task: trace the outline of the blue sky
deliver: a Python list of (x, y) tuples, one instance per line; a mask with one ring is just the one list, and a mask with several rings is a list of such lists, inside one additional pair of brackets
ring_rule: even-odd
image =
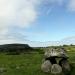
[[(42, 4), (42, 8), (40, 5), (38, 12), (39, 10), (40, 14), (38, 17), (38, 18), (34, 24), (35, 26), (34, 27), (30, 27), (27, 31), (28, 32), (32, 34), (34, 35), (27, 38), (30, 39), (33, 41), (55, 41), (60, 40), (67, 37), (74, 36), (75, 36), (74, 33), (75, 35), (75, 24), (74, 26), (75, 22), (75, 14), (73, 10), (73, 12), (68, 10), (67, 8), (66, 10), (66, 4), (65, 6), (66, 2), (65, 1), (62, 5), (56, 4), (54, 3), (50, 5), (50, 3), (47, 4), (49, 5)], [(50, 12), (47, 11), (51, 10), (50, 11)]]
[(0, 44), (11, 43), (25, 43), (25, 42), (29, 44), (29, 41), (33, 42), (30, 46), (34, 45), (32, 46), (36, 45), (35, 46), (38, 44), (35, 44), (34, 41), (38, 42), (39, 44), (39, 42), (56, 41), (60, 41), (65, 38), (72, 37), (74, 37), (75, 39), (75, 0), (10, 0), (12, 1), (6, 0), (0, 0), (0, 36), (1, 34), (0, 40)]

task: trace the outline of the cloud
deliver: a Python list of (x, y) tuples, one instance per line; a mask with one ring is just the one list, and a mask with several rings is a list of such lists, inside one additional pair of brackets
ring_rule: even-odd
[(14, 25), (20, 27), (26, 27), (30, 25), (31, 25), (31, 23), (35, 21), (37, 17), (37, 13), (35, 9), (39, 3), (39, 1), (37, 0), (0, 0), (0, 29), (6, 29), (7, 28), (8, 30), (8, 27)]
[[(30, 23), (32, 23), (37, 19), (38, 15), (38, 13), (36, 9), (37, 9), (37, 5), (38, 7), (40, 3), (42, 4), (46, 3), (45, 4), (51, 3), (55, 3), (62, 4), (63, 0), (0, 0), (0, 32), (4, 31), (3, 32), (6, 30), (6, 34), (10, 26), (11, 28), (13, 25), (21, 28), (28, 27), (32, 24)], [(47, 13), (51, 12), (49, 11), (49, 9)]]
[[(0, 0), (0, 42), (3, 38), (3, 40), (8, 40), (9, 39), (8, 36), (9, 31), (10, 33), (10, 28), (12, 28), (12, 26), (19, 27), (19, 28), (23, 28), (31, 26), (32, 23), (36, 21), (34, 20), (36, 20), (38, 16), (37, 17), (38, 14), (37, 9), (36, 11), (38, 5), (39, 5), (41, 1), (35, 0)], [(10, 34), (9, 36), (11, 36)]]
[(42, 10), (44, 14), (45, 15), (51, 14), (49, 13), (57, 6), (62, 6), (64, 2), (64, 0), (43, 0), (42, 2), (43, 8), (42, 6)]
[(57, 4), (62, 5), (62, 4), (64, 0), (43, 0), (44, 4)]
[(40, 0), (0, 0), (0, 44), (4, 44), (15, 43), (33, 43), (31, 42), (30, 41), (26, 39), (26, 35), (24, 35), (20, 34), (20, 31), (21, 30), (18, 30), (19, 32), (15, 32), (15, 34), (13, 30), (12, 29), (12, 33), (10, 29), (13, 27), (20, 28), (20, 29), (24, 28), (28, 27), (32, 25), (32, 23), (34, 23), (38, 17), (37, 7), (39, 6), (42, 0), (38, 1)]
[(75, 11), (75, 0), (69, 0), (68, 5), (67, 6), (68, 10), (73, 11)]
[[(47, 0), (43, 2), (45, 3), (44, 4), (47, 6), (48, 5), (56, 6), (57, 5), (61, 6), (64, 5), (66, 9), (67, 10), (71, 11), (75, 11), (75, 0)], [(50, 8), (50, 10), (51, 10), (51, 9)], [(49, 13), (49, 10), (48, 11)]]

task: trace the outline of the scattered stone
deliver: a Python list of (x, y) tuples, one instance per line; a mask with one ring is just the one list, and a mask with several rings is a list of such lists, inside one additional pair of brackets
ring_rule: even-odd
[(6, 72), (8, 70), (6, 68), (0, 67), (0, 73)]
[(20, 68), (20, 66), (16, 66), (16, 69), (19, 70)]

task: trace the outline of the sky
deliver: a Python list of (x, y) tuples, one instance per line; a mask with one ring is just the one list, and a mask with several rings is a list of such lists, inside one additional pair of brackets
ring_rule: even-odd
[[(68, 41), (72, 39), (73, 40), (69, 42), (70, 43), (74, 43), (73, 41), (74, 39), (75, 41), (75, 0), (0, 0), (0, 44), (18, 43), (27, 43), (31, 46), (40, 46), (55, 45), (53, 44), (58, 45), (56, 42), (59, 41), (68, 40)], [(67, 41), (66, 45), (68, 43), (68, 42)], [(62, 42), (64, 43), (66, 42)]]

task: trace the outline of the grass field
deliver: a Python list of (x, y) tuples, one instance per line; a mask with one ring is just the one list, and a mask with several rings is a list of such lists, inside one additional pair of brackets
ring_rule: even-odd
[[(42, 62), (43, 56), (43, 54), (35, 53), (31, 53), (29, 54), (14, 55), (10, 55), (0, 54), (0, 75), (52, 75), (49, 73), (43, 73), (40, 68)], [(68, 52), (69, 58), (69, 62), (71, 63), (73, 67), (71, 73), (71, 75), (74, 75), (75, 73), (75, 51), (70, 51)], [(1, 70), (3, 67), (5, 70), (3, 73)]]

